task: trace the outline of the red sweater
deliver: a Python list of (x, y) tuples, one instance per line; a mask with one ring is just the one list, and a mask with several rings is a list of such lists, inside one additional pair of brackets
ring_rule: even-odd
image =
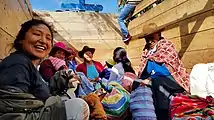
[[(77, 72), (83, 72), (87, 77), (87, 67), (86, 63), (81, 63), (83, 64), (79, 64), (76, 69)], [(101, 63), (97, 61), (93, 61), (93, 63), (98, 72), (98, 73), (102, 72), (104, 68), (102, 64)]]

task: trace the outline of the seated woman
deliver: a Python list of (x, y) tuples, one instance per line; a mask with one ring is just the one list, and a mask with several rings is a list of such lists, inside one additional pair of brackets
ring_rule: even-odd
[(84, 46), (82, 50), (79, 53), (79, 57), (84, 59), (84, 63), (78, 65), (76, 69), (77, 72), (83, 72), (88, 79), (92, 82), (98, 81), (99, 79), (99, 73), (102, 72), (102, 71), (104, 68), (102, 64), (100, 62), (96, 61), (93, 60), (93, 55), (95, 51), (95, 48), (89, 48), (88, 46)]
[(166, 120), (169, 118), (168, 113), (170, 97), (172, 95), (174, 95), (174, 93), (179, 93), (184, 91), (189, 92), (189, 75), (187, 72), (178, 56), (178, 55), (172, 42), (169, 41), (162, 37), (161, 36), (161, 31), (164, 29), (158, 29), (157, 25), (155, 23), (151, 23), (149, 24), (144, 26), (143, 30), (145, 34), (144, 33), (144, 37), (146, 41), (146, 44), (142, 54), (140, 67), (138, 77), (142, 79), (152, 80), (152, 89), (154, 96), (153, 98), (157, 117), (158, 120)]
[[(42, 120), (53, 119), (57, 120), (72, 119), (84, 119), (89, 117), (89, 109), (87, 104), (84, 100), (77, 98), (63, 102), (57, 97), (51, 97), (50, 93), (49, 88), (40, 75), (36, 68), (36, 64), (40, 59), (44, 59), (49, 53), (52, 47), (53, 41), (53, 33), (49, 25), (43, 21), (33, 19), (22, 24), (21, 28), (14, 42), (14, 48), (17, 50), (9, 56), (4, 59), (0, 64), (0, 107), (0, 119), (3, 120), (38, 120), (38, 119)], [(42, 103), (45, 102), (45, 105)]]
[(112, 67), (112, 70), (108, 81), (111, 82), (111, 81), (115, 81), (122, 85), (123, 79), (126, 72), (130, 72), (134, 74), (135, 74), (135, 72), (132, 67), (131, 64), (130, 60), (128, 59), (126, 50), (125, 49), (121, 47), (117, 47), (114, 51), (113, 54), (113, 58), (114, 60), (117, 64)]
[(51, 78), (53, 77), (56, 72), (60, 70), (67, 69), (66, 63), (65, 60), (66, 56), (69, 56), (70, 54), (67, 49), (65, 44), (62, 42), (57, 42), (57, 44), (56, 42), (51, 50), (50, 55), (49, 53), (50, 57), (49, 58), (44, 60), (40, 65), (39, 71), (45, 81), (49, 83)]

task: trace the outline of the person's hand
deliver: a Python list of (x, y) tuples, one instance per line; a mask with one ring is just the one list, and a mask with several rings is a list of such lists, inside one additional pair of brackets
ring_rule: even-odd
[(154, 57), (153, 56), (149, 56), (149, 60), (154, 61)]
[(141, 86), (150, 85), (151, 83), (151, 79), (149, 78), (147, 79), (146, 79), (141, 82)]

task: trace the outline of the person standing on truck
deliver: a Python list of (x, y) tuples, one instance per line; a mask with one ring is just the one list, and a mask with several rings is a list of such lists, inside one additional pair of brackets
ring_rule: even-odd
[(124, 43), (128, 43), (131, 39), (132, 37), (129, 33), (125, 23), (124, 20), (128, 18), (129, 15), (133, 13), (135, 8), (137, 4), (138, 4), (143, 0), (118, 0), (118, 7), (124, 6), (121, 11), (121, 12), (118, 18), (118, 22), (122, 33), (123, 37), (122, 39)]

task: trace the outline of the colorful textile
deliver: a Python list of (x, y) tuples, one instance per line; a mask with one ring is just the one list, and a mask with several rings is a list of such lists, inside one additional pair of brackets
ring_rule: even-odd
[(66, 66), (66, 64), (64, 60), (58, 59), (60, 58), (50, 56), (48, 59), (50, 60), (55, 70), (58, 71), (60, 67), (65, 66)]
[(153, 60), (160, 63), (164, 63), (165, 65), (168, 69), (173, 77), (185, 90), (189, 92), (190, 91), (189, 86), (189, 75), (183, 65), (173, 44), (173, 43), (165, 39), (161, 39), (157, 44), (157, 48), (156, 52), (151, 55), (146, 54), (149, 52), (147, 50), (142, 52), (140, 68), (138, 73), (139, 77), (140, 77), (146, 65), (148, 60)]
[(214, 99), (211, 97), (209, 96), (205, 98), (207, 99), (194, 95), (182, 95), (180, 94), (178, 95), (172, 99), (170, 104), (171, 108), (171, 118), (174, 120), (187, 120), (188, 117), (188, 120), (202, 120), (200, 119), (207, 120), (213, 120), (214, 118)]
[(97, 94), (93, 93), (92, 93), (88, 94), (89, 95), (83, 97), (83, 98), (88, 104), (90, 108), (90, 118), (93, 120), (93, 119), (98, 120), (107, 120), (107, 117), (104, 110), (102, 105), (100, 101), (100, 99)]
[(107, 81), (109, 79), (111, 72), (111, 68), (105, 68), (99, 75), (100, 78), (105, 78)]
[(68, 61), (68, 69), (70, 69), (74, 71), (75, 73), (77, 64), (75, 60), (71, 60), (73, 61)]
[(155, 108), (154, 107), (153, 103), (152, 92), (150, 88), (146, 86), (139, 86), (138, 88), (133, 91), (132, 90), (131, 97), (130, 106), (130, 110), (132, 114), (132, 120), (156, 120)]
[(87, 77), (92, 80), (93, 80), (98, 77), (99, 77), (99, 74), (97, 70), (96, 69), (94, 64), (90, 65), (87, 64)]
[(109, 85), (105, 86), (104, 87), (104, 88), (107, 92), (106, 96), (104, 97), (102, 101), (101, 101), (105, 111), (109, 118), (114, 119), (112, 118), (117, 118), (117, 120), (119, 120), (124, 118), (128, 115), (125, 114), (128, 109), (130, 100), (130, 95), (119, 83), (115, 82), (110, 82)]
[(80, 72), (76, 72), (78, 76), (79, 76), (81, 81), (78, 89), (77, 97), (84, 96), (82, 95), (87, 95), (92, 92), (94, 91), (94, 89), (93, 85), (87, 78), (84, 74), (85, 73)]
[(126, 72), (124, 75), (124, 77), (122, 81), (122, 87), (126, 89), (127, 91), (131, 92), (132, 88), (133, 81), (138, 78), (137, 77), (135, 74), (134, 74), (130, 72)]

